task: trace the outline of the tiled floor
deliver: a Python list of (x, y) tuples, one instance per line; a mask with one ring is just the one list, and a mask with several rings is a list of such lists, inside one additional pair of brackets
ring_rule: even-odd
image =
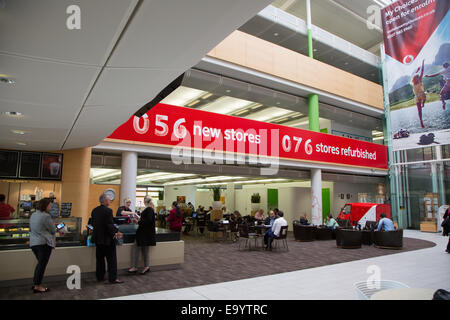
[(398, 281), (415, 288), (445, 289), (450, 291), (450, 254), (444, 253), (448, 238), (438, 234), (424, 233), (417, 231), (405, 230), (403, 236), (431, 241), (437, 243), (434, 247), (425, 249), (393, 254), (326, 266), (254, 278), (172, 290), (154, 292), (143, 294), (119, 297), (113, 299), (130, 299), (197, 300), (213, 299), (220, 300), (232, 299), (237, 300), (255, 300), (259, 299), (270, 300), (312, 299), (316, 300), (327, 299), (341, 299), (350, 300), (359, 298), (353, 284), (358, 281), (366, 281), (371, 274), (367, 273), (367, 268), (374, 265), (379, 267), (381, 279)]

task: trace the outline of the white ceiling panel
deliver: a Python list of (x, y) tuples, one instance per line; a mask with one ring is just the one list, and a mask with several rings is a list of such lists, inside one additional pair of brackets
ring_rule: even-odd
[[(5, 4), (4, 8), (0, 9), (0, 52), (62, 61), (94, 65), (103, 65), (112, 47), (136, 4), (137, 0), (43, 0), (4, 0)], [(80, 9), (80, 29), (68, 30), (66, 23), (70, 16), (66, 11), (70, 5), (78, 5)]]
[[(59, 129), (67, 129), (71, 127), (75, 117), (78, 113), (79, 105), (75, 107), (60, 105), (47, 105), (31, 104), (0, 99), (0, 125), (13, 125), (19, 128), (27, 129), (25, 128), (43, 127)], [(4, 113), (12, 111), (22, 113), (22, 116), (18, 117), (14, 116), (8, 116)]]
[(130, 106), (134, 105), (136, 111), (151, 100), (167, 85), (184, 72), (184, 69), (163, 69), (119, 68), (106, 68), (104, 69), (86, 103), (86, 106), (106, 105), (115, 106), (121, 106), (125, 105)]
[[(67, 140), (62, 147), (65, 149), (81, 148), (86, 146), (86, 141), (93, 145), (100, 143), (104, 138), (108, 136), (117, 128), (129, 119), (129, 118), (135, 111), (134, 107), (120, 107), (120, 108), (108, 106), (94, 106), (83, 108)], [(110, 116), (113, 111), (114, 117)]]
[(261, 10), (272, 2), (271, 0), (229, 0), (225, 1), (215, 0), (191, 0), (187, 1), (171, 0), (143, 1), (132, 20), (109, 61), (107, 66), (122, 67), (161, 68), (179, 68), (186, 70), (195, 64), (221, 41)]
[(0, 54), (0, 73), (6, 75), (16, 82), (12, 85), (0, 84), (0, 98), (17, 102), (32, 103), (44, 105), (71, 105), (80, 108), (82, 105), (96, 75), (100, 69), (98, 67), (77, 65), (47, 61), (2, 54)]

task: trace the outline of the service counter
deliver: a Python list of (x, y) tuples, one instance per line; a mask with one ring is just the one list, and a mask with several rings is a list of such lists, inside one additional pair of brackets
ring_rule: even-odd
[[(95, 247), (82, 246), (80, 245), (74, 246), (73, 243), (69, 246), (57, 246), (53, 251), (48, 265), (46, 269), (45, 276), (67, 275), (67, 268), (71, 265), (75, 265), (80, 267), (82, 273), (86, 273), (95, 272), (96, 264)], [(36, 263), (36, 259), (30, 248), (3, 250), (0, 251), (0, 281), (6, 281), (32, 278)], [(174, 233), (167, 230), (158, 228), (156, 235), (157, 245), (150, 247), (150, 267), (169, 265), (176, 265), (184, 263), (184, 241), (180, 240), (179, 233)], [(117, 259), (118, 269), (126, 269), (130, 268), (132, 243), (126, 243), (117, 246)], [(142, 256), (140, 256), (139, 266), (143, 266)]]

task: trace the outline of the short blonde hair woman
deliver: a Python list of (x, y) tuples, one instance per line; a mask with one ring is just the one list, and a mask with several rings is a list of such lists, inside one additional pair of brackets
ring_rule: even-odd
[(131, 208), (132, 200), (128, 197), (126, 197), (123, 201), (124, 205), (118, 208), (117, 213), (116, 211), (116, 216), (129, 215), (133, 213), (133, 211)]

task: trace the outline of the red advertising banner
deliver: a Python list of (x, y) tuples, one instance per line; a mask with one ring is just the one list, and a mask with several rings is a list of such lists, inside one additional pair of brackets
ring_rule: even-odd
[(384, 33), (385, 56), (383, 61), (385, 74), (384, 88), (388, 95), (389, 107), (386, 107), (390, 118), (391, 130), (390, 134), (393, 140), (392, 147), (394, 151), (446, 144), (450, 143), (450, 106), (448, 102), (450, 95), (450, 0), (398, 0), (382, 9), (381, 14)]
[(245, 155), (302, 161), (307, 162), (315, 162), (371, 168), (388, 169), (387, 148), (381, 145), (305, 130), (204, 111), (181, 107), (162, 104), (158, 104), (140, 118), (133, 116), (110, 135), (109, 139), (130, 141), (158, 146), (171, 147), (180, 147), (180, 149), (201, 150), (207, 150), (230, 155)]

